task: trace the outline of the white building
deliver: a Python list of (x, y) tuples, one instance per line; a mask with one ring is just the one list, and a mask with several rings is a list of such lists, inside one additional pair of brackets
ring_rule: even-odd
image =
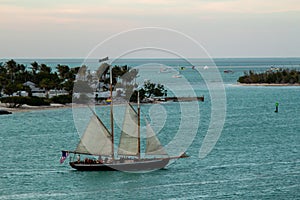
[(24, 83), (23, 86), (28, 86), (31, 90), (32, 96), (42, 97), (46, 97), (46, 91), (47, 90), (36, 87), (36, 84), (30, 81), (28, 81)]
[[(32, 94), (32, 96), (42, 97), (46, 97), (47, 95), (47, 93), (45, 89), (42, 89), (38, 87), (36, 87), (36, 84), (30, 81), (28, 81), (24, 83), (23, 86), (27, 86), (30, 87)], [(48, 97), (51, 98), (55, 96), (64, 95), (68, 95), (68, 92), (64, 90), (59, 90), (53, 89), (55, 90), (49, 90), (48, 93)], [(22, 90), (21, 95), (22, 96), (28, 96), (28, 95), (27, 91), (25, 94)]]

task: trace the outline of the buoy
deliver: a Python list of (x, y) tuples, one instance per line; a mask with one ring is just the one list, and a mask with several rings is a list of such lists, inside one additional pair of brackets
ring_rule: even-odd
[(278, 112), (278, 108), (279, 104), (277, 101), (275, 104), (276, 107), (275, 112), (277, 113)]

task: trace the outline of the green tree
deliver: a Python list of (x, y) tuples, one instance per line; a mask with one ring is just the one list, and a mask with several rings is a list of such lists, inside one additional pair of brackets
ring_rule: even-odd
[(62, 65), (58, 64), (56, 68), (58, 70), (60, 79), (64, 80), (68, 78), (68, 75), (70, 71), (70, 68), (66, 65)]
[(40, 73), (44, 73), (49, 74), (51, 73), (51, 67), (49, 67), (45, 64), (41, 64), (40, 67)]
[(33, 74), (36, 75), (37, 71), (41, 70), (40, 69), (40, 66), (39, 65), (35, 60), (32, 64), (31, 62), (32, 70)]
[(39, 84), (40, 87), (43, 88), (48, 91), (51, 89), (54, 89), (56, 85), (56, 84), (53, 80), (46, 78), (44, 79), (42, 79)]
[(243, 83), (285, 83), (294, 84), (299, 82), (299, 77), (300, 71), (294, 70), (296, 69), (291, 70), (287, 69), (280, 69), (275, 71), (269, 70), (263, 73), (260, 73), (258, 74), (253, 71), (249, 71), (249, 73), (245, 73), (244, 76), (239, 77), (238, 82)]
[(69, 95), (72, 95), (73, 92), (74, 82), (70, 80), (67, 81), (62, 84), (62, 85), (65, 90), (68, 91)]
[(163, 96), (165, 93), (166, 92), (164, 86), (161, 84), (157, 84), (153, 83), (148, 80), (149, 81), (144, 82), (143, 91), (144, 89), (145, 96), (149, 98), (149, 97), (154, 96)]
[(7, 84), (4, 89), (4, 93), (10, 96), (14, 94), (12, 93), (14, 93), (21, 90), (22, 89), (22, 85), (21, 84), (11, 83), (11, 82)]
[(10, 81), (13, 82), (14, 82), (14, 77), (15, 73), (17, 70), (17, 65), (16, 60), (15, 62), (12, 58), (11, 60), (7, 61), (5, 65), (6, 68), (10, 76)]
[(148, 97), (148, 98), (152, 96), (154, 92), (156, 84), (155, 83), (151, 83), (149, 80), (145, 82), (144, 83), (143, 89), (144, 87), (146, 97)]
[(153, 93), (154, 96), (163, 96), (165, 92), (164, 86), (160, 84), (157, 84), (157, 85), (154, 90)]
[(2, 88), (3, 90), (8, 83), (8, 79), (7, 81), (5, 74), (0, 73), (0, 98), (2, 94)]
[[(134, 90), (130, 98), (130, 102), (137, 102), (138, 96), (138, 91), (136, 90)], [(141, 102), (145, 97), (145, 90), (144, 89), (140, 89), (139, 92), (139, 98)]]

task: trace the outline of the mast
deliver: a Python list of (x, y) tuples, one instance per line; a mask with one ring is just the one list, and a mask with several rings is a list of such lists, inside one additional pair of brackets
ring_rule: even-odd
[(138, 108), (138, 157), (140, 160), (141, 156), (140, 141), (140, 102), (139, 93), (139, 89), (137, 92), (137, 96), (138, 100), (137, 98)]
[(112, 66), (110, 66), (110, 96), (111, 100), (110, 107), (110, 112), (111, 128), (112, 144), (112, 160), (114, 160), (114, 129), (113, 114), (113, 103), (112, 88)]

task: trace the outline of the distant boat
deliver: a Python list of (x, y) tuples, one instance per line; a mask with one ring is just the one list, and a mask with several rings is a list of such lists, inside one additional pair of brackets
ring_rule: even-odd
[(172, 68), (171, 67), (167, 67), (165, 68), (161, 68), (159, 72), (162, 73), (168, 73), (172, 72)]
[(208, 66), (204, 66), (203, 69), (206, 70), (208, 69)]
[(270, 67), (270, 70), (273, 71), (279, 71), (280, 69), (276, 67)]
[(224, 70), (224, 73), (234, 73), (234, 71), (230, 70)]
[[(179, 156), (174, 157), (170, 157), (164, 149), (150, 125), (146, 120), (147, 131), (146, 148), (144, 156), (141, 155), (140, 124), (140, 109), (139, 96), (138, 101), (137, 112), (129, 102), (126, 106), (125, 115), (118, 148), (117, 157), (115, 154), (115, 147), (113, 119), (113, 101), (111, 98), (111, 109), (110, 113), (111, 119), (111, 130), (109, 131), (101, 120), (91, 108), (93, 114), (85, 131), (77, 147), (74, 151), (62, 151), (61, 164), (70, 153), (74, 155), (72, 160), (69, 163), (72, 168), (83, 171), (111, 171), (115, 170), (124, 171), (149, 171), (164, 168), (169, 162), (172, 159), (182, 158), (187, 157), (185, 153)], [(79, 155), (87, 156), (82, 160)], [(111, 97), (112, 95), (112, 89), (111, 91)], [(76, 155), (78, 156), (76, 161)]]
[(182, 77), (179, 73), (172, 76), (174, 78), (182, 78)]

